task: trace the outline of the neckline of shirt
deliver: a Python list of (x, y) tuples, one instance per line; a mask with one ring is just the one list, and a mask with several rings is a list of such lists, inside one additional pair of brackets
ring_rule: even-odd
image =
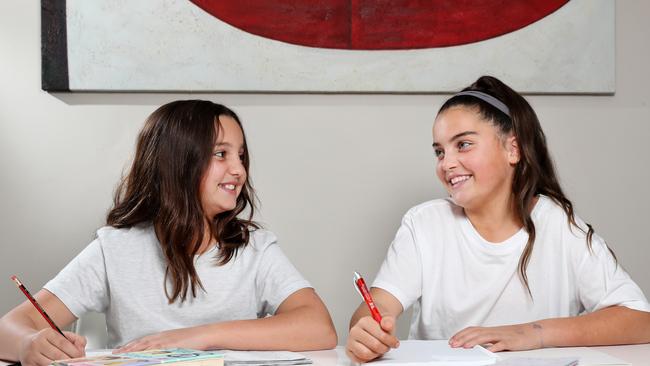
[(215, 244), (210, 246), (207, 250), (200, 254), (195, 255), (194, 257), (196, 262), (207, 260), (211, 260), (214, 259), (215, 255), (218, 250), (219, 246), (218, 244)]
[[(470, 242), (475, 244), (477, 247), (490, 254), (497, 255), (508, 255), (517, 251), (521, 251), (526, 244), (529, 236), (525, 229), (522, 227), (514, 234), (512, 236), (501, 242), (491, 242), (482, 237), (471, 222), (467, 216), (463, 214), (461, 224), (465, 230), (464, 231), (470, 234), (475, 240), (470, 240)], [(531, 212), (531, 218), (535, 218), (547, 203), (548, 198), (542, 195), (538, 195), (538, 199)]]

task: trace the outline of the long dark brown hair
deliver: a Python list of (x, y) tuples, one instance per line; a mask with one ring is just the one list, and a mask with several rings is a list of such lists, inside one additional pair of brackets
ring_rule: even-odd
[[(515, 206), (515, 214), (522, 223), (529, 236), (527, 243), (520, 258), (518, 268), (519, 275), (529, 294), (532, 298), (526, 271), (527, 266), (530, 260), (536, 236), (535, 226), (531, 218), (530, 209), (536, 196), (545, 195), (557, 203), (567, 215), (569, 225), (577, 228), (586, 234), (586, 243), (590, 251), (592, 250), (592, 237), (595, 229), (586, 222), (587, 230), (579, 226), (576, 222), (572, 203), (565, 195), (560, 186), (554, 165), (547, 147), (546, 138), (536, 114), (528, 102), (519, 94), (498, 79), (490, 76), (483, 76), (462, 91), (478, 91), (491, 95), (505, 104), (509, 109), (510, 116), (488, 103), (474, 96), (462, 95), (455, 96), (446, 101), (437, 113), (439, 114), (454, 106), (463, 106), (476, 111), (482, 119), (495, 125), (503, 136), (513, 134), (517, 140), (520, 152), (520, 160), (516, 165), (512, 184)], [(611, 254), (617, 259), (612, 250), (608, 248)]]
[[(206, 219), (211, 223), (208, 229), (219, 245), (217, 264), (222, 265), (230, 261), (249, 240), (249, 229), (259, 227), (252, 219), (255, 207), (254, 200), (255, 194), (249, 179), (249, 154), (244, 135), (244, 151), (242, 163), (246, 172), (246, 180), (233, 210), (220, 213), (213, 217), (207, 217), (200, 204), (199, 190), (201, 179), (209, 164), (220, 129), (219, 116), (228, 116), (235, 120), (241, 129), (241, 122), (235, 113), (225, 106), (208, 101), (196, 100), (173, 101), (160, 107), (148, 117), (138, 137), (135, 155), (130, 171), (121, 181), (114, 196), (114, 205), (107, 216), (107, 225), (119, 228), (129, 228), (139, 224), (152, 225), (167, 263), (163, 287), (170, 304), (180, 298), (181, 302), (185, 301), (189, 291), (194, 298), (198, 287), (204, 289), (194, 266), (194, 259), (205, 237)], [(243, 219), (237, 216), (247, 208), (247, 218)], [(170, 291), (167, 286), (168, 280), (172, 286)]]

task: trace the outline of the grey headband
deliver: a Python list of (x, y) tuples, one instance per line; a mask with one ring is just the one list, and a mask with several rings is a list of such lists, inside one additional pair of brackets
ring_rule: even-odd
[(474, 97), (480, 99), (501, 111), (509, 117), (510, 115), (509, 108), (502, 102), (498, 99), (488, 94), (479, 91), (469, 90), (467, 91), (463, 91), (456, 94), (452, 97), (461, 96), (465, 95)]

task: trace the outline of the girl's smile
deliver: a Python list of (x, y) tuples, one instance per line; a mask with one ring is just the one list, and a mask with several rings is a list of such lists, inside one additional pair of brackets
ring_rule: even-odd
[(449, 184), (450, 184), (452, 189), (459, 187), (466, 181), (470, 179), (473, 176), (469, 175), (461, 175), (451, 174), (448, 178), (447, 180)]
[(229, 193), (235, 194), (237, 193), (236, 189), (238, 185), (236, 182), (234, 183), (225, 183), (219, 184), (219, 187)]

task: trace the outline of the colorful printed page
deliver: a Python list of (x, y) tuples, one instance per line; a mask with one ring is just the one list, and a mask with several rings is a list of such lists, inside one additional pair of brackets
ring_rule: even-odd
[(178, 349), (156, 350), (152, 350), (119, 354), (104, 354), (96, 355), (80, 358), (56, 361), (52, 364), (55, 366), (144, 366), (177, 363), (200, 363), (205, 360), (202, 364), (206, 365), (217, 366), (223, 365), (223, 352), (209, 351), (201, 351), (176, 348)]

